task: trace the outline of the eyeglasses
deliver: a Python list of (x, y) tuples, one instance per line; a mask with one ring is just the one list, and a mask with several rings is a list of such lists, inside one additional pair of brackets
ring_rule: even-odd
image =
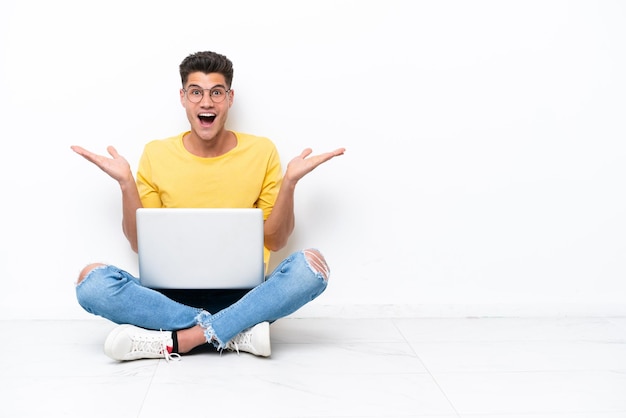
[(193, 103), (197, 103), (201, 102), (204, 96), (204, 92), (205, 90), (209, 91), (209, 96), (214, 103), (218, 103), (223, 102), (226, 97), (231, 90), (230, 89), (226, 90), (225, 88), (221, 87), (214, 87), (210, 89), (203, 89), (197, 86), (192, 86), (187, 89), (183, 89), (189, 101)]

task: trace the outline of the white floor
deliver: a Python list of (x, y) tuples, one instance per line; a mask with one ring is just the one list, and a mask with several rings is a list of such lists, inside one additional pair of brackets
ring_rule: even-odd
[(84, 321), (1, 321), (3, 348), (0, 358), (0, 416), (8, 417), (347, 417), (598, 418), (626, 418), (626, 318), (439, 319), (305, 319), (286, 318), (272, 325), (272, 358), (258, 358), (246, 353), (200, 353), (183, 357), (182, 361), (146, 360), (122, 363), (114, 362), (103, 354), (102, 343), (114, 324), (99, 319)]

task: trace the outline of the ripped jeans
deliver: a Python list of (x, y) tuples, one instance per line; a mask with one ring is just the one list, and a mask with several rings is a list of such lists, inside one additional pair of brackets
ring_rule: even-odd
[(205, 337), (220, 350), (236, 335), (250, 327), (265, 321), (272, 322), (292, 313), (321, 294), (326, 288), (329, 275), (329, 269), (321, 254), (315, 250), (303, 250), (292, 254), (280, 263), (262, 284), (252, 289), (235, 303), (215, 313), (211, 313), (201, 308), (188, 306), (173, 300), (155, 290), (142, 286), (139, 280), (127, 272), (110, 265), (104, 265), (93, 268), (76, 286), (76, 293), (79, 304), (88, 312), (105, 318), (119, 324), (130, 324), (148, 329), (159, 330), (180, 330), (199, 325), (204, 329)]

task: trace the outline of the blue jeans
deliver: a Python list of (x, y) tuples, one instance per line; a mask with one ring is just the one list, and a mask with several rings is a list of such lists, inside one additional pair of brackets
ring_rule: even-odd
[[(313, 264), (306, 257), (307, 249), (292, 254), (280, 263), (262, 284), (252, 289), (235, 303), (215, 313), (211, 313), (201, 308), (188, 306), (170, 299), (158, 291), (142, 286), (139, 280), (127, 272), (110, 265), (97, 267), (90, 271), (76, 287), (76, 293), (79, 304), (88, 312), (108, 319), (119, 324), (132, 324), (146, 329), (163, 330), (180, 330), (199, 325), (203, 328), (207, 340), (220, 349), (237, 334), (250, 327), (265, 321), (273, 322), (292, 313), (321, 294), (326, 289), (329, 271), (324, 261), (321, 265), (318, 257)], [(324, 272), (318, 271), (321, 266)]]

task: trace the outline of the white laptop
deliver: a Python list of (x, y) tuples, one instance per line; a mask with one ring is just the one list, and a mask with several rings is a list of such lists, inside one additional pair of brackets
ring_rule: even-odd
[(253, 288), (264, 281), (264, 253), (263, 216), (262, 209), (228, 208), (139, 208), (137, 212), (138, 256), (140, 281), (144, 286), (157, 289), (240, 289)]

